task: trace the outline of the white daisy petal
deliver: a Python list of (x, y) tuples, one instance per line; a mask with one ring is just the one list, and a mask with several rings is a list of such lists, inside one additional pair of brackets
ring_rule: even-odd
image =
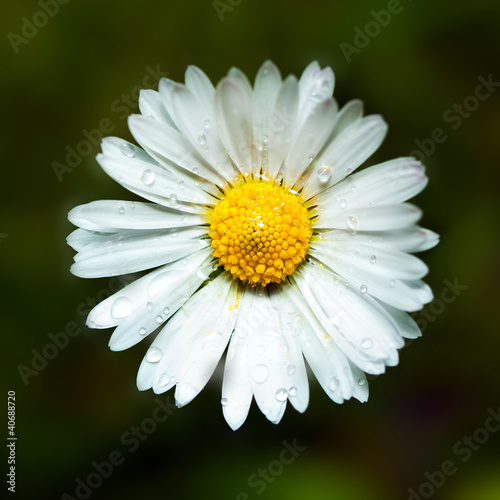
[(69, 212), (68, 219), (75, 225), (90, 231), (113, 232), (122, 229), (132, 229), (141, 230), (175, 228), (206, 224), (206, 218), (197, 214), (188, 214), (175, 210), (163, 207), (156, 204), (115, 200), (101, 200), (76, 207)]
[(189, 89), (180, 85), (175, 85), (163, 91), (170, 96), (173, 113), (173, 118), (176, 125), (187, 140), (188, 139), (201, 156), (208, 163), (227, 180), (234, 179), (238, 172), (225, 151), (219, 136), (218, 129), (214, 114), (211, 110), (207, 111), (204, 106), (192, 93)]
[(287, 187), (291, 188), (314, 159), (323, 146), (334, 124), (334, 118), (337, 112), (337, 106), (332, 99), (327, 99), (319, 103), (315, 103), (310, 112), (300, 125), (296, 124), (294, 133), (288, 154), (285, 161), (283, 171), (284, 182)]
[(389, 250), (407, 252), (419, 252), (433, 247), (438, 243), (439, 237), (436, 233), (418, 226), (412, 226), (405, 229), (393, 231), (365, 232), (356, 232), (341, 230), (330, 230), (322, 231), (319, 237), (320, 241), (330, 242), (335, 245), (339, 242), (346, 243), (369, 245), (373, 246), (373, 255), (376, 255), (378, 248)]
[[(109, 346), (111, 350), (116, 351), (127, 349), (139, 342), (168, 320), (208, 278), (213, 268), (213, 259), (204, 251), (200, 254), (196, 254), (188, 259), (183, 260), (174, 267), (164, 266), (161, 273), (156, 273), (154, 278), (146, 289), (141, 290), (142, 294), (137, 294), (132, 302), (134, 306), (132, 312), (120, 322), (110, 339)], [(120, 298), (124, 296), (122, 292)]]
[(267, 166), (264, 170), (272, 181), (274, 180), (280, 170), (288, 152), (294, 131), (298, 108), (298, 97), (299, 93), (297, 81), (295, 77), (291, 76), (285, 79), (279, 92), (272, 112), (268, 130), (264, 130), (263, 145), (263, 156), (267, 153), (268, 159)]
[(249, 367), (254, 397), (260, 409), (271, 422), (278, 423), (284, 412), (288, 393), (285, 386), (286, 380), (286, 372), (284, 366), (286, 361), (284, 340), (280, 330), (277, 312), (272, 306), (267, 291), (261, 290), (247, 286), (236, 328), (237, 331), (246, 330), (251, 330), (248, 340), (248, 351)]
[(365, 299), (363, 290), (355, 290), (326, 269), (318, 266), (306, 265), (296, 272), (293, 276), (309, 305), (319, 318), (323, 326), (351, 361), (365, 371), (371, 372), (365, 368), (371, 362), (388, 364), (392, 366), (398, 362), (397, 348), (402, 346), (402, 341), (395, 335), (394, 328), (391, 322)]
[(302, 193), (303, 199), (308, 199), (340, 181), (356, 169), (376, 151), (382, 142), (387, 132), (387, 125), (379, 115), (373, 115), (354, 122), (353, 124), (342, 131), (321, 153), (315, 161), (314, 170), (306, 181)]
[(357, 207), (341, 212), (328, 211), (326, 207), (317, 208), (313, 211), (318, 217), (314, 222), (315, 228), (319, 229), (324, 228), (328, 229), (330, 228), (354, 231), (388, 231), (402, 229), (415, 224), (421, 217), (422, 211), (417, 207), (411, 204), (406, 203), (397, 205), (381, 205), (369, 207)]
[[(238, 329), (236, 324), (236, 328), (231, 338), (226, 358), (222, 390), (222, 403), (223, 415), (230, 427), (234, 430), (238, 429), (246, 420), (249, 410), (253, 395), (252, 384), (250, 377), (248, 357), (248, 334), (250, 333), (243, 329)], [(241, 305), (240, 312), (241, 315), (242, 306)]]
[[(226, 281), (230, 282), (230, 289), (222, 308), (219, 312), (211, 327), (204, 320), (205, 326), (202, 336), (203, 340), (199, 349), (191, 354), (189, 361), (184, 364), (184, 373), (179, 376), (179, 381), (176, 390), (175, 396), (178, 406), (182, 406), (186, 404), (202, 390), (215, 370), (219, 361), (223, 354), (235, 325), (239, 311), (237, 306), (239, 301), (238, 296), (238, 283), (223, 275)], [(188, 394), (182, 389), (186, 387), (195, 387), (197, 391), (188, 391)]]
[[(189, 212), (201, 212), (204, 208), (192, 204), (201, 203), (212, 203), (214, 199), (192, 182), (188, 184), (185, 179), (168, 171), (160, 165), (152, 158), (139, 148), (116, 138), (108, 138), (103, 139), (102, 145), (103, 153), (97, 156), (97, 160), (105, 172), (126, 188), (142, 197), (165, 206)], [(123, 146), (134, 147), (133, 157), (129, 157), (127, 153), (123, 153)], [(184, 189), (180, 188), (180, 182), (185, 182)]]
[(399, 204), (413, 197), (423, 190), (428, 182), (423, 165), (413, 158), (401, 158), (376, 165), (348, 177), (338, 184), (312, 198), (309, 202), (312, 205), (328, 206), (328, 210), (341, 212), (355, 207), (377, 205)]
[(210, 113), (211, 105), (212, 107), (215, 93), (215, 89), (209, 78), (207, 76), (201, 69), (195, 66), (189, 66), (186, 71), (185, 78), (185, 85), (199, 101), (202, 106)]
[(180, 381), (190, 364), (193, 355), (204, 343), (208, 329), (215, 324), (219, 312), (223, 309), (232, 281), (222, 274), (192, 296), (184, 305), (167, 323), (155, 339), (144, 357), (143, 364), (155, 363), (156, 367), (153, 372), (148, 371), (151, 377), (150, 385), (156, 393), (163, 393), (179, 383), (178, 392), (176, 389), (176, 401), (179, 406), (183, 405), (196, 396), (201, 388)]
[(75, 262), (71, 268), (71, 272), (79, 277), (92, 278), (112, 276), (137, 272), (181, 259), (204, 247), (210, 246), (210, 242), (199, 237), (206, 235), (206, 228), (195, 226), (191, 228), (181, 228), (177, 230), (137, 231), (124, 231), (102, 235), (96, 234), (94, 242), (85, 246), (75, 257)]
[(252, 132), (252, 92), (246, 86), (230, 78), (226, 78), (221, 81), (216, 90), (214, 103), (215, 111), (215, 115), (221, 139), (230, 157), (243, 175), (247, 176), (253, 173), (252, 160), (252, 151), (253, 147)]
[(125, 318), (129, 317), (132, 313), (140, 308), (144, 303), (149, 301), (150, 296), (159, 292), (158, 288), (155, 284), (158, 278), (166, 272), (173, 273), (181, 272), (185, 269), (188, 275), (194, 269), (198, 269), (211, 253), (210, 249), (206, 248), (190, 256), (186, 261), (180, 260), (157, 269), (147, 274), (141, 278), (129, 284), (121, 290), (103, 301), (93, 308), (87, 319), (87, 325), (92, 328), (102, 329), (119, 325)]
[(288, 399), (298, 412), (304, 412), (308, 405), (309, 401), (309, 388), (306, 369), (302, 352), (299, 333), (301, 327), (299, 319), (300, 315), (288, 296), (287, 292), (275, 287), (270, 290), (270, 298), (273, 305), (278, 311), (281, 330), (284, 338), (286, 357), (286, 380), (285, 387), (288, 393)]
[(273, 113), (282, 84), (281, 74), (276, 66), (270, 61), (266, 61), (261, 67), (258, 72), (255, 80), (253, 106), (253, 151), (255, 152), (253, 160), (253, 173), (254, 177), (258, 177), (262, 169), (265, 172), (269, 173), (269, 152), (268, 147), (271, 130), (271, 126), (274, 119)]
[(224, 186), (224, 179), (211, 165), (207, 164), (194, 148), (191, 143), (176, 130), (171, 127), (157, 123), (152, 119), (139, 115), (130, 115), (129, 120), (129, 127), (135, 138), (150, 155), (169, 171), (180, 177), (178, 182), (190, 185), (196, 183), (201, 189), (214, 195), (218, 194), (217, 185)]
[(414, 256), (406, 253), (379, 248), (375, 250), (371, 245), (359, 243), (355, 240), (351, 242), (341, 242), (339, 241), (334, 244), (328, 241), (319, 240), (311, 242), (310, 254), (319, 260), (327, 259), (329, 263), (338, 262), (342, 264), (343, 268), (351, 266), (368, 274), (372, 272), (379, 274), (383, 274), (390, 279), (404, 279), (409, 280), (423, 278), (428, 272), (428, 268), (421, 260)]
[(354, 123), (360, 121), (363, 115), (364, 107), (362, 101), (355, 99), (350, 101), (340, 109), (337, 114), (334, 126), (328, 140), (328, 144)]
[[(308, 305), (304, 297), (295, 287), (290, 287), (288, 293), (300, 312), (302, 319), (301, 323), (300, 338), (304, 354), (316, 377), (327, 394), (333, 401), (340, 403), (356, 394), (353, 373), (353, 366), (325, 329)], [(380, 365), (382, 371), (384, 366)]]
[(139, 107), (141, 114), (147, 117), (151, 117), (158, 122), (173, 128), (176, 128), (172, 119), (166, 109), (161, 98), (160, 94), (156, 91), (149, 89), (141, 89), (139, 97)]

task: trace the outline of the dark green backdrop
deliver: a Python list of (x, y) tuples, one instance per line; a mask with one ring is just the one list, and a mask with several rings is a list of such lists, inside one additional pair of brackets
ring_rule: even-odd
[[(498, 300), (500, 89), (492, 84), (479, 101), (472, 97), (482, 78), (500, 82), (500, 7), (497, 0), (339, 1), (227, 0), (213, 1), (141, 1), (65, 0), (64, 4), (45, 3), (50, 15), (41, 14), (43, 2), (6, 0), (0, 17), (1, 97), (2, 208), (0, 218), (0, 260), (1, 264), (4, 395), (11, 389), (17, 392), (17, 498), (52, 499), (76, 497), (77, 480), (100, 483), (93, 464), (114, 459), (119, 463), (97, 488), (79, 491), (80, 497), (103, 498), (379, 500), (411, 499), (410, 487), (421, 497), (448, 500), (492, 500), (500, 498), (500, 434), (488, 415), (500, 412)], [(356, 96), (364, 100), (367, 113), (382, 113), (390, 127), (388, 137), (372, 162), (420, 151), (428, 170), (430, 186), (415, 200), (425, 211), (423, 224), (441, 234), (442, 244), (422, 256), (432, 269), (428, 279), (437, 300), (417, 316), (425, 335), (401, 351), (401, 364), (372, 382), (369, 403), (349, 402), (341, 406), (332, 403), (313, 380), (310, 406), (303, 416), (289, 408), (279, 426), (271, 425), (254, 406), (242, 430), (231, 432), (220, 412), (220, 384), (214, 381), (193, 402), (158, 424), (150, 418), (164, 416), (153, 392), (139, 393), (135, 386), (136, 371), (147, 347), (143, 344), (119, 354), (108, 350), (109, 331), (90, 331), (83, 326), (90, 303), (116, 284), (106, 280), (80, 280), (69, 273), (73, 253), (64, 240), (72, 228), (65, 215), (73, 206), (97, 199), (132, 198), (102, 172), (94, 159), (99, 147), (84, 148), (85, 135), (97, 136), (100, 128), (130, 139), (124, 115), (136, 111), (137, 90), (163, 75), (182, 81), (187, 64), (197, 64), (216, 82), (235, 64), (253, 79), (260, 64), (270, 57), (285, 74), (299, 74), (312, 59), (333, 67), (337, 78), (335, 94), (341, 105)], [(80, 149), (81, 158), (67, 166), (67, 147)], [(142, 442), (134, 441), (133, 425), (147, 431)], [(50, 351), (51, 335), (63, 340), (57, 353)], [(293, 462), (283, 442), (300, 447)], [(372, 11), (393, 10), (390, 21), (383, 13), (377, 22)], [(44, 350), (50, 361), (32, 360)]]

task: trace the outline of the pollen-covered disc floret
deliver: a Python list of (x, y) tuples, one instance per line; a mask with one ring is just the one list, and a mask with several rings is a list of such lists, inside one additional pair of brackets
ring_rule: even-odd
[(258, 284), (264, 286), (271, 282), (279, 282), (292, 273), (305, 258), (312, 232), (307, 210), (302, 203), (300, 197), (269, 181), (250, 181), (230, 190), (225, 198), (215, 207), (210, 220), (210, 237), (212, 238), (213, 256), (218, 258), (221, 265), (235, 277), (254, 286)]

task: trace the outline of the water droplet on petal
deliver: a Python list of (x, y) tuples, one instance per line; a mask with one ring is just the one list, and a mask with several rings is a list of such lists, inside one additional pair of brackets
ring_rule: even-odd
[(169, 202), (172, 208), (179, 208), (181, 205), (180, 201), (179, 201), (177, 196), (175, 193), (171, 193), (169, 197)]
[(297, 388), (294, 386), (293, 386), (289, 389), (288, 393), (290, 397), (295, 397), (297, 393)]
[(147, 304), (147, 308), (150, 312), (153, 308), (153, 304), (152, 302), (148, 302)]
[(309, 154), (308, 157), (308, 161), (309, 165), (314, 159), (314, 155), (313, 154)]
[(163, 387), (169, 384), (170, 382), (170, 377), (167, 375), (165, 374), (161, 376), (158, 383), (159, 387)]
[(391, 288), (394, 288), (396, 284), (396, 282), (394, 279), (389, 282), (391, 283), (389, 283)]
[(370, 259), (371, 264), (375, 264), (377, 259), (378, 258), (374, 255), (372, 255)]
[(275, 396), (276, 400), (277, 400), (281, 402), (287, 401), (286, 400), (288, 396), (288, 392), (285, 388), (281, 388), (276, 391)]
[(131, 313), (133, 309), (133, 305), (131, 301), (126, 297), (122, 297), (116, 298), (111, 307), (111, 314), (114, 318), (119, 319), (125, 318)]
[(120, 147), (120, 149), (125, 156), (130, 157), (134, 157), (136, 154), (136, 150), (135, 146), (132, 145), (127, 143), (122, 143)]
[(143, 327), (139, 329), (139, 335), (143, 336), (146, 335), (147, 332), (146, 328)]
[(358, 221), (356, 217), (352, 216), (347, 216), (346, 222), (349, 229), (353, 230), (357, 227), (358, 223)]
[(360, 378), (359, 380), (358, 378), (358, 385), (361, 386), (365, 384), (365, 382), (366, 382), (364, 378)]
[(257, 383), (262, 383), (266, 381), (268, 377), (268, 369), (266, 365), (262, 364), (257, 364), (254, 368), (252, 372), (252, 376), (253, 380)]
[(210, 120), (208, 119), (207, 118), (204, 122), (204, 127), (207, 131), (210, 127)]
[(178, 231), (176, 229), (172, 229), (170, 232), (170, 235), (174, 238), (176, 238), (178, 234)]
[(365, 285), (361, 285), (360, 290), (361, 293), (364, 294), (368, 291), (368, 287)]
[(141, 178), (142, 178), (143, 183), (147, 186), (151, 185), (154, 181), (154, 174), (150, 169), (146, 169), (142, 174)]
[(269, 139), (268, 135), (263, 135), (263, 136), (262, 140), (263, 144), (268, 144), (269, 140)]
[(124, 214), (125, 210), (123, 206), (120, 206), (118, 210), (118, 211), (120, 214)]
[(373, 342), (371, 338), (366, 337), (362, 339), (361, 343), (361, 347), (364, 349), (369, 349), (373, 346)]
[(330, 377), (329, 389), (332, 391), (336, 391), (339, 387), (339, 377), (333, 376)]
[(134, 209), (135, 208), (135, 204), (134, 202), (130, 202), (129, 206), (130, 206), (131, 209)]
[(295, 365), (291, 364), (290, 364), (287, 369), (287, 372), (288, 376), (292, 376), (295, 373), (296, 369)]
[(341, 199), (340, 201), (339, 199), (340, 207), (341, 209), (345, 209), (347, 206), (347, 201), (345, 199)]
[(201, 133), (198, 136), (198, 141), (201, 146), (207, 145), (206, 144), (206, 138), (205, 134)]
[(169, 315), (170, 313), (170, 309), (167, 307), (165, 307), (163, 311), (165, 313), (163, 314)]
[(196, 166), (193, 166), (192, 168), (192, 172), (195, 174), (197, 174), (199, 170), (200, 169)]
[(221, 401), (221, 405), (224, 407), (228, 405), (228, 399), (226, 398), (222, 398)]
[(158, 347), (154, 346), (150, 347), (145, 356), (146, 360), (147, 361), (151, 363), (155, 363), (159, 362), (162, 357), (163, 353), (162, 352)]
[(331, 176), (332, 170), (330, 167), (322, 167), (318, 169), (317, 174), (320, 182), (324, 184), (328, 182)]
[(161, 324), (163, 321), (163, 317), (161, 315), (157, 315), (155, 319), (156, 323)]

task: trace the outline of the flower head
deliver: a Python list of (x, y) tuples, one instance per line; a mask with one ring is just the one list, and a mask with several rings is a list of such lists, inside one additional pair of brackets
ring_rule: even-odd
[(334, 75), (330, 68), (321, 70), (317, 62), (309, 65), (298, 81), (293, 75), (283, 80), (274, 63), (266, 62), (259, 70), (253, 89), (245, 75), (235, 68), (215, 88), (200, 68), (188, 67), (184, 86), (162, 78), (158, 91), (142, 90), (139, 102), (141, 114), (130, 116), (129, 126), (140, 147), (112, 136), (103, 140), (98, 162), (114, 180), (150, 202), (98, 201), (74, 208), (68, 218), (79, 228), (68, 237), (68, 243), (78, 252), (71, 272), (85, 278), (121, 275), (156, 268), (99, 304), (89, 314), (88, 325), (93, 328), (116, 328), (110, 340), (111, 350), (125, 350), (158, 330), (138, 372), (137, 387), (161, 393), (175, 387), (175, 400), (180, 407), (191, 401), (205, 386), (227, 348), (221, 399), (225, 419), (234, 430), (245, 421), (253, 397), (268, 420), (279, 423), (288, 401), (301, 413), (308, 406), (309, 392), (305, 360), (328, 395), (338, 404), (352, 397), (365, 402), (369, 394), (365, 373), (377, 374), (398, 363), (398, 349), (421, 332), (406, 311), (416, 311), (433, 299), (431, 289), (420, 280), (428, 271), (424, 263), (410, 254), (436, 245), (437, 235), (416, 225), (422, 212), (405, 201), (419, 193), (428, 182), (422, 165), (413, 158), (399, 158), (353, 173), (380, 146), (388, 127), (379, 115), (363, 117), (363, 104), (355, 99), (339, 110), (333, 95)]

